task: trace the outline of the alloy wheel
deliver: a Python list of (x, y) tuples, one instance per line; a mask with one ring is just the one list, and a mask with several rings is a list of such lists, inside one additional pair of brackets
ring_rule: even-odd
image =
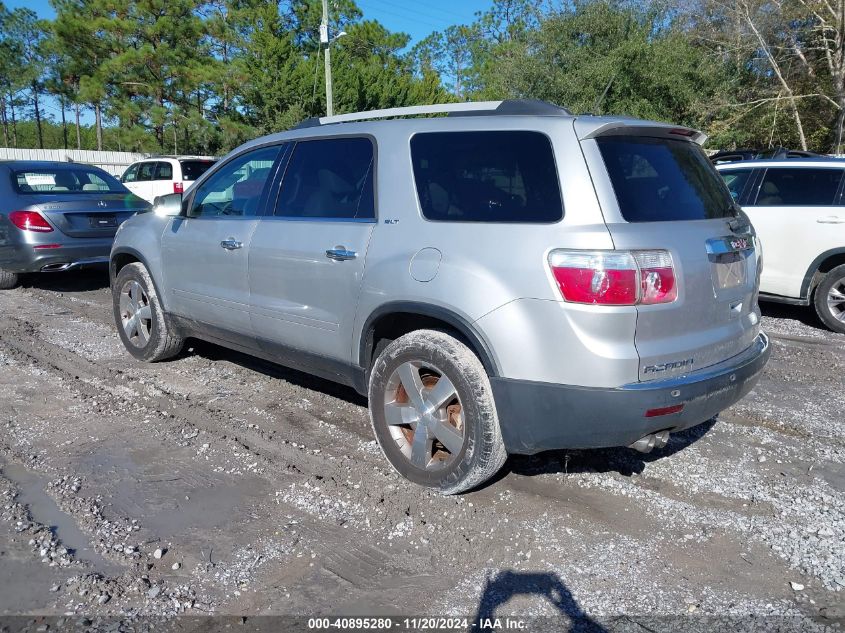
[(460, 398), (452, 381), (441, 371), (430, 365), (412, 361), (401, 364), (392, 374), (385, 390), (384, 405), (385, 417), (391, 436), (406, 459), (415, 467), (426, 470), (437, 470), (448, 467), (458, 456), (464, 444), (465, 434)]
[(121, 291), (119, 304), (121, 323), (127, 338), (132, 345), (139, 348), (145, 347), (150, 339), (152, 324), (152, 309), (150, 305), (149, 298), (140, 283), (134, 280), (128, 280)]
[(845, 276), (834, 282), (828, 291), (827, 300), (828, 309), (831, 315), (840, 322), (845, 322)]

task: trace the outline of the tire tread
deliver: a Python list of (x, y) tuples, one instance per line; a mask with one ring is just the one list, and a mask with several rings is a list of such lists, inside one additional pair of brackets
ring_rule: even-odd
[(19, 280), (18, 274), (0, 269), (0, 290), (5, 290), (14, 288), (17, 284)]
[(388, 345), (377, 358), (372, 372), (369, 391), (371, 406), (370, 416), (375, 430), (375, 419), (372, 414), (372, 403), (379, 400), (374, 391), (374, 376), (383, 374), (388, 359), (408, 352), (419, 351), (424, 355), (426, 350), (437, 349), (454, 363), (465, 381), (476, 386), (476, 403), (481, 411), (478, 433), (470, 460), (457, 479), (443, 481), (439, 488), (443, 494), (452, 495), (471, 490), (494, 476), (506, 462), (507, 455), (496, 410), (489, 378), (480, 360), (469, 347), (449, 333), (441, 330), (425, 329), (405, 334)]

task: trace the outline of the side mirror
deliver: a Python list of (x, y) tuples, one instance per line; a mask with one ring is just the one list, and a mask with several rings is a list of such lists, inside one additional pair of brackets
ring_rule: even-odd
[(173, 193), (156, 197), (154, 200), (152, 210), (156, 215), (165, 216), (180, 216), (182, 209), (182, 193)]

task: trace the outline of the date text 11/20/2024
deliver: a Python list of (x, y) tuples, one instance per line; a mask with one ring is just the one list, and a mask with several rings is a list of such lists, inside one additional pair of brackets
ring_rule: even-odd
[(369, 630), (380, 631), (455, 631), (528, 630), (525, 621), (517, 618), (481, 618), (476, 621), (468, 618), (446, 617), (414, 617), (402, 618), (380, 617), (326, 617), (322, 618), (308, 618), (308, 629), (315, 630), (339, 630), (360, 631)]

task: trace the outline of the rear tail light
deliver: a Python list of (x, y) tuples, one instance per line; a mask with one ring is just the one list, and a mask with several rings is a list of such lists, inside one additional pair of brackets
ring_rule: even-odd
[(8, 214), (9, 220), (18, 228), (22, 230), (40, 232), (50, 232), (54, 230), (39, 212), (33, 211), (14, 211)]
[(569, 302), (587, 304), (614, 305), (645, 305), (673, 302), (677, 297), (677, 282), (671, 256), (667, 250), (634, 251), (595, 251), (553, 250), (549, 256), (549, 265), (564, 299)]
[(184, 187), (183, 183), (181, 182), (174, 182), (173, 185), (173, 193), (179, 193), (179, 194), (183, 193)]

